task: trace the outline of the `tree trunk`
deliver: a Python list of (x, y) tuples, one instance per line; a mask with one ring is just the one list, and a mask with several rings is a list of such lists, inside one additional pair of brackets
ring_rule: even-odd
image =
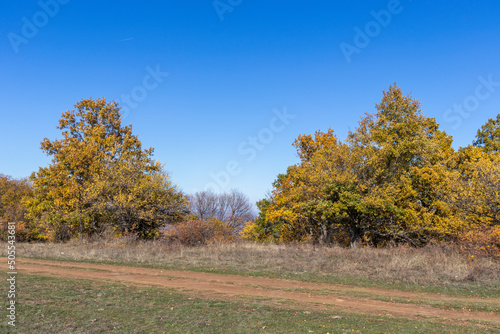
[(320, 227), (320, 244), (324, 245), (326, 244), (330, 244), (331, 242), (331, 235), (330, 230), (327, 226), (326, 224), (321, 224)]
[(350, 227), (350, 232), (349, 230), (350, 238), (350, 244), (351, 248), (356, 248), (358, 244), (360, 238), (362, 234), (362, 232), (357, 223), (353, 223)]
[(80, 231), (80, 242), (83, 243), (83, 227), (81, 219), (81, 213), (79, 209), (78, 215)]

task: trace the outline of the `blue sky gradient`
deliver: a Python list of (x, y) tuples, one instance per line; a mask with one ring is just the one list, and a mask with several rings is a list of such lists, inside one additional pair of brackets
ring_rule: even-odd
[[(374, 112), (384, 89), (394, 82), (420, 101), (425, 114), (436, 119), (447, 133), (453, 135), (455, 148), (470, 144), (480, 126), (500, 112), (500, 2), (496, 1), (333, 1), (241, 1), (237, 0), (203, 1), (112, 1), (43, 0), (1, 3), (0, 76), (1, 120), (0, 173), (24, 178), (51, 161), (39, 148), (42, 138), (59, 139), (60, 133), (56, 128), (60, 114), (82, 99), (89, 97), (120, 101), (128, 109), (123, 123), (131, 124), (145, 147), (155, 147), (155, 158), (166, 164), (174, 182), (188, 194), (212, 186), (217, 190), (240, 189), (254, 201), (264, 197), (276, 175), (298, 161), (292, 142), (299, 135), (332, 128), (344, 140), (349, 129), (354, 130), (365, 112)], [(356, 52), (345, 53), (346, 44)], [(286, 112), (290, 118), (279, 119)]]

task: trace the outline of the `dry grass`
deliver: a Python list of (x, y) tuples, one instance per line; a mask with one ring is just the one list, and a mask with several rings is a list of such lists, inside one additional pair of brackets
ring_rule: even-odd
[[(445, 247), (433, 246), (417, 249), (404, 247), (380, 249), (366, 248), (349, 249), (338, 247), (315, 247), (308, 245), (287, 245), (240, 243), (224, 244), (215, 244), (197, 247), (189, 247), (170, 244), (158, 241), (140, 242), (122, 239), (107, 241), (95, 242), (55, 244), (18, 243), (16, 252), (18, 256), (56, 258), (71, 260), (112, 261), (158, 265), (172, 268), (201, 269), (206, 270), (255, 273), (310, 279), (316, 277), (351, 277), (386, 282), (441, 286), (468, 284), (473, 283), (480, 286), (496, 289), (500, 286), (500, 264), (497, 260), (485, 258), (475, 259), (467, 258)], [(0, 253), (5, 257), (7, 248), (5, 244), (0, 246)]]

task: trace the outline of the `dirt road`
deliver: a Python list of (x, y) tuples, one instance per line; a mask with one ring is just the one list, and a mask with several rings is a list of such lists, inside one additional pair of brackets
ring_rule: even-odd
[[(342, 285), (313, 283), (288, 280), (206, 273), (199, 272), (166, 270), (103, 264), (93, 264), (77, 262), (67, 262), (18, 258), (18, 267), (21, 274), (31, 274), (78, 279), (87, 279), (132, 285), (137, 284), (181, 289), (186, 292), (193, 291), (199, 296), (222, 299), (234, 299), (242, 296), (258, 298), (283, 299), (298, 303), (307, 308), (334, 308), (357, 313), (370, 314), (409, 318), (435, 317), (447, 321), (454, 322), (464, 320), (486, 320), (500, 323), (500, 313), (445, 309), (411, 303), (409, 301), (422, 300), (434, 302), (444, 301), (456, 304), (475, 302), (487, 304), (495, 308), (500, 308), (500, 299), (489, 299), (443, 296), (439, 294), (422, 293), (347, 286)], [(398, 297), (399, 303), (379, 300)], [(404, 298), (408, 303), (400, 302)]]

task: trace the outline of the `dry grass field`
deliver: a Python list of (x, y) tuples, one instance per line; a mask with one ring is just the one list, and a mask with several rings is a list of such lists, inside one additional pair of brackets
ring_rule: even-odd
[[(48, 244), (26, 243), (18, 244), (17, 249), (18, 256), (79, 261), (106, 261), (120, 263), (160, 266), (167, 268), (196, 270), (217, 272), (222, 271), (274, 277), (292, 277), (307, 280), (341, 282), (345, 279), (359, 279), (374, 283), (403, 284), (417, 288), (422, 285), (450, 289), (464, 287), (479, 287), (484, 290), (496, 289), (500, 288), (500, 261), (489, 258), (474, 258), (466, 257), (446, 247), (432, 246), (417, 249), (406, 247), (373, 249), (368, 248), (316, 247), (309, 245), (294, 245), (241, 243), (223, 244), (215, 244), (197, 247), (174, 245), (158, 241), (141, 242), (120, 239), (111, 241), (91, 242), (52, 243)], [(7, 248), (0, 246), (0, 255), (4, 256)]]
[[(500, 329), (500, 263), (494, 259), (466, 257), (446, 247), (435, 246), (418, 249), (404, 247), (380, 249), (366, 248), (315, 247), (311, 245), (287, 245), (240, 243), (188, 247), (159, 241), (141, 242), (123, 239), (109, 241), (56, 244), (18, 243), (16, 253), (20, 273), (19, 300), (20, 325), (16, 332), (104, 333), (109, 332), (136, 333), (146, 332), (177, 333), (352, 333), (498, 333)], [(6, 245), (0, 245), (0, 255), (6, 256)], [(0, 330), (11, 330), (2, 324)]]

